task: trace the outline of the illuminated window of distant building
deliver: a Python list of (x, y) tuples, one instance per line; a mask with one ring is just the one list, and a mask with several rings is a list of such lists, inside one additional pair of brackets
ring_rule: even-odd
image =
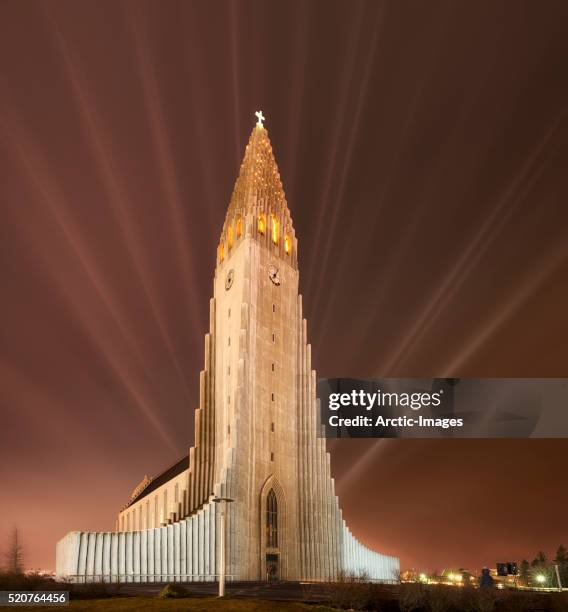
[(277, 218), (273, 216), (272, 219), (272, 225), (271, 229), (272, 239), (273, 243), (276, 244), (278, 243), (278, 222)]
[(258, 230), (260, 234), (264, 235), (264, 234), (266, 230), (266, 223), (264, 215), (260, 215), (258, 218)]
[(230, 249), (232, 248), (233, 244), (233, 228), (231, 224), (228, 229), (227, 235), (228, 247)]
[(291, 242), (289, 236), (286, 236), (285, 239), (285, 251), (289, 256), (291, 249)]
[(219, 246), (219, 260), (222, 261), (224, 260), (224, 244), (222, 241)]
[(240, 238), (242, 235), (242, 219), (240, 218), (238, 218), (236, 224), (236, 232), (237, 238)]

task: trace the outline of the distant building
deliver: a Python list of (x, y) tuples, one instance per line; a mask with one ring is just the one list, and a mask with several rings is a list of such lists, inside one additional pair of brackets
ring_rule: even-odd
[(372, 579), (395, 581), (399, 570), (398, 558), (377, 553), (356, 540), (343, 520), (330, 471), (330, 460), (321, 431), (316, 400), (316, 380), (298, 286), (298, 243), (269, 138), (260, 118), (251, 135), (229, 205), (218, 248), (213, 297), (210, 303), (210, 330), (205, 339), (205, 365), (200, 377), (200, 404), (195, 417), (195, 443), (188, 454), (154, 479), (144, 478), (118, 516), (116, 533), (71, 532), (57, 544), (57, 575), (79, 581), (97, 579), (130, 581), (215, 580), (219, 572), (219, 541), (218, 504), (211, 503), (213, 497), (229, 497), (235, 501), (228, 505), (228, 575), (237, 580), (331, 580), (343, 571), (367, 574)]

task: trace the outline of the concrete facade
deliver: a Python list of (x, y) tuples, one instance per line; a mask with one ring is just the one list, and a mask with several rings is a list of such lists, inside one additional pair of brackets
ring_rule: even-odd
[(188, 458), (155, 479), (142, 481), (118, 516), (117, 533), (70, 533), (57, 544), (57, 574), (76, 580), (162, 581), (215, 580), (218, 574), (219, 540), (218, 511), (212, 497), (228, 497), (235, 500), (228, 505), (228, 576), (237, 580), (333, 580), (340, 572), (365, 573), (373, 580), (395, 581), (399, 570), (399, 559), (369, 550), (355, 539), (343, 520), (330, 471), (330, 459), (322, 433), (316, 397), (316, 379), (299, 292), (298, 244), (266, 128), (258, 126), (253, 129), (228, 210), (219, 245), (210, 313), (210, 329), (205, 338), (205, 366), (200, 377), (200, 405), (196, 412), (195, 441)]

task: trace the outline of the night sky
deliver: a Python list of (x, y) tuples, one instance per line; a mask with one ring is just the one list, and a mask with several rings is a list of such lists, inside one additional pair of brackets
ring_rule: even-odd
[[(55, 542), (69, 530), (113, 530), (116, 513), (145, 474), (154, 475), (183, 455), (191, 443), (217, 242), (256, 109), (264, 112), (299, 241), (301, 286), (318, 376), (532, 376), (568, 376), (568, 5), (565, 1), (448, 2), (103, 2), (2, 0), (0, 8), (0, 545), (15, 523), (22, 529), (29, 567), (54, 568)], [(368, 545), (401, 557), (402, 568), (481, 567), (568, 545), (568, 440), (348, 440), (331, 443), (332, 465), (344, 514), (355, 535)]]

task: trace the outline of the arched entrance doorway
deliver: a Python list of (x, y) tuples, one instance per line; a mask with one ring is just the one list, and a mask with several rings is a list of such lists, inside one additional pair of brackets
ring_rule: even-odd
[(265, 483), (262, 489), (260, 499), (260, 515), (261, 519), (260, 540), (261, 545), (260, 550), (260, 579), (270, 581), (286, 579), (287, 571), (287, 560), (285, 552), (286, 510), (286, 504), (283, 490), (276, 478), (271, 476)]

